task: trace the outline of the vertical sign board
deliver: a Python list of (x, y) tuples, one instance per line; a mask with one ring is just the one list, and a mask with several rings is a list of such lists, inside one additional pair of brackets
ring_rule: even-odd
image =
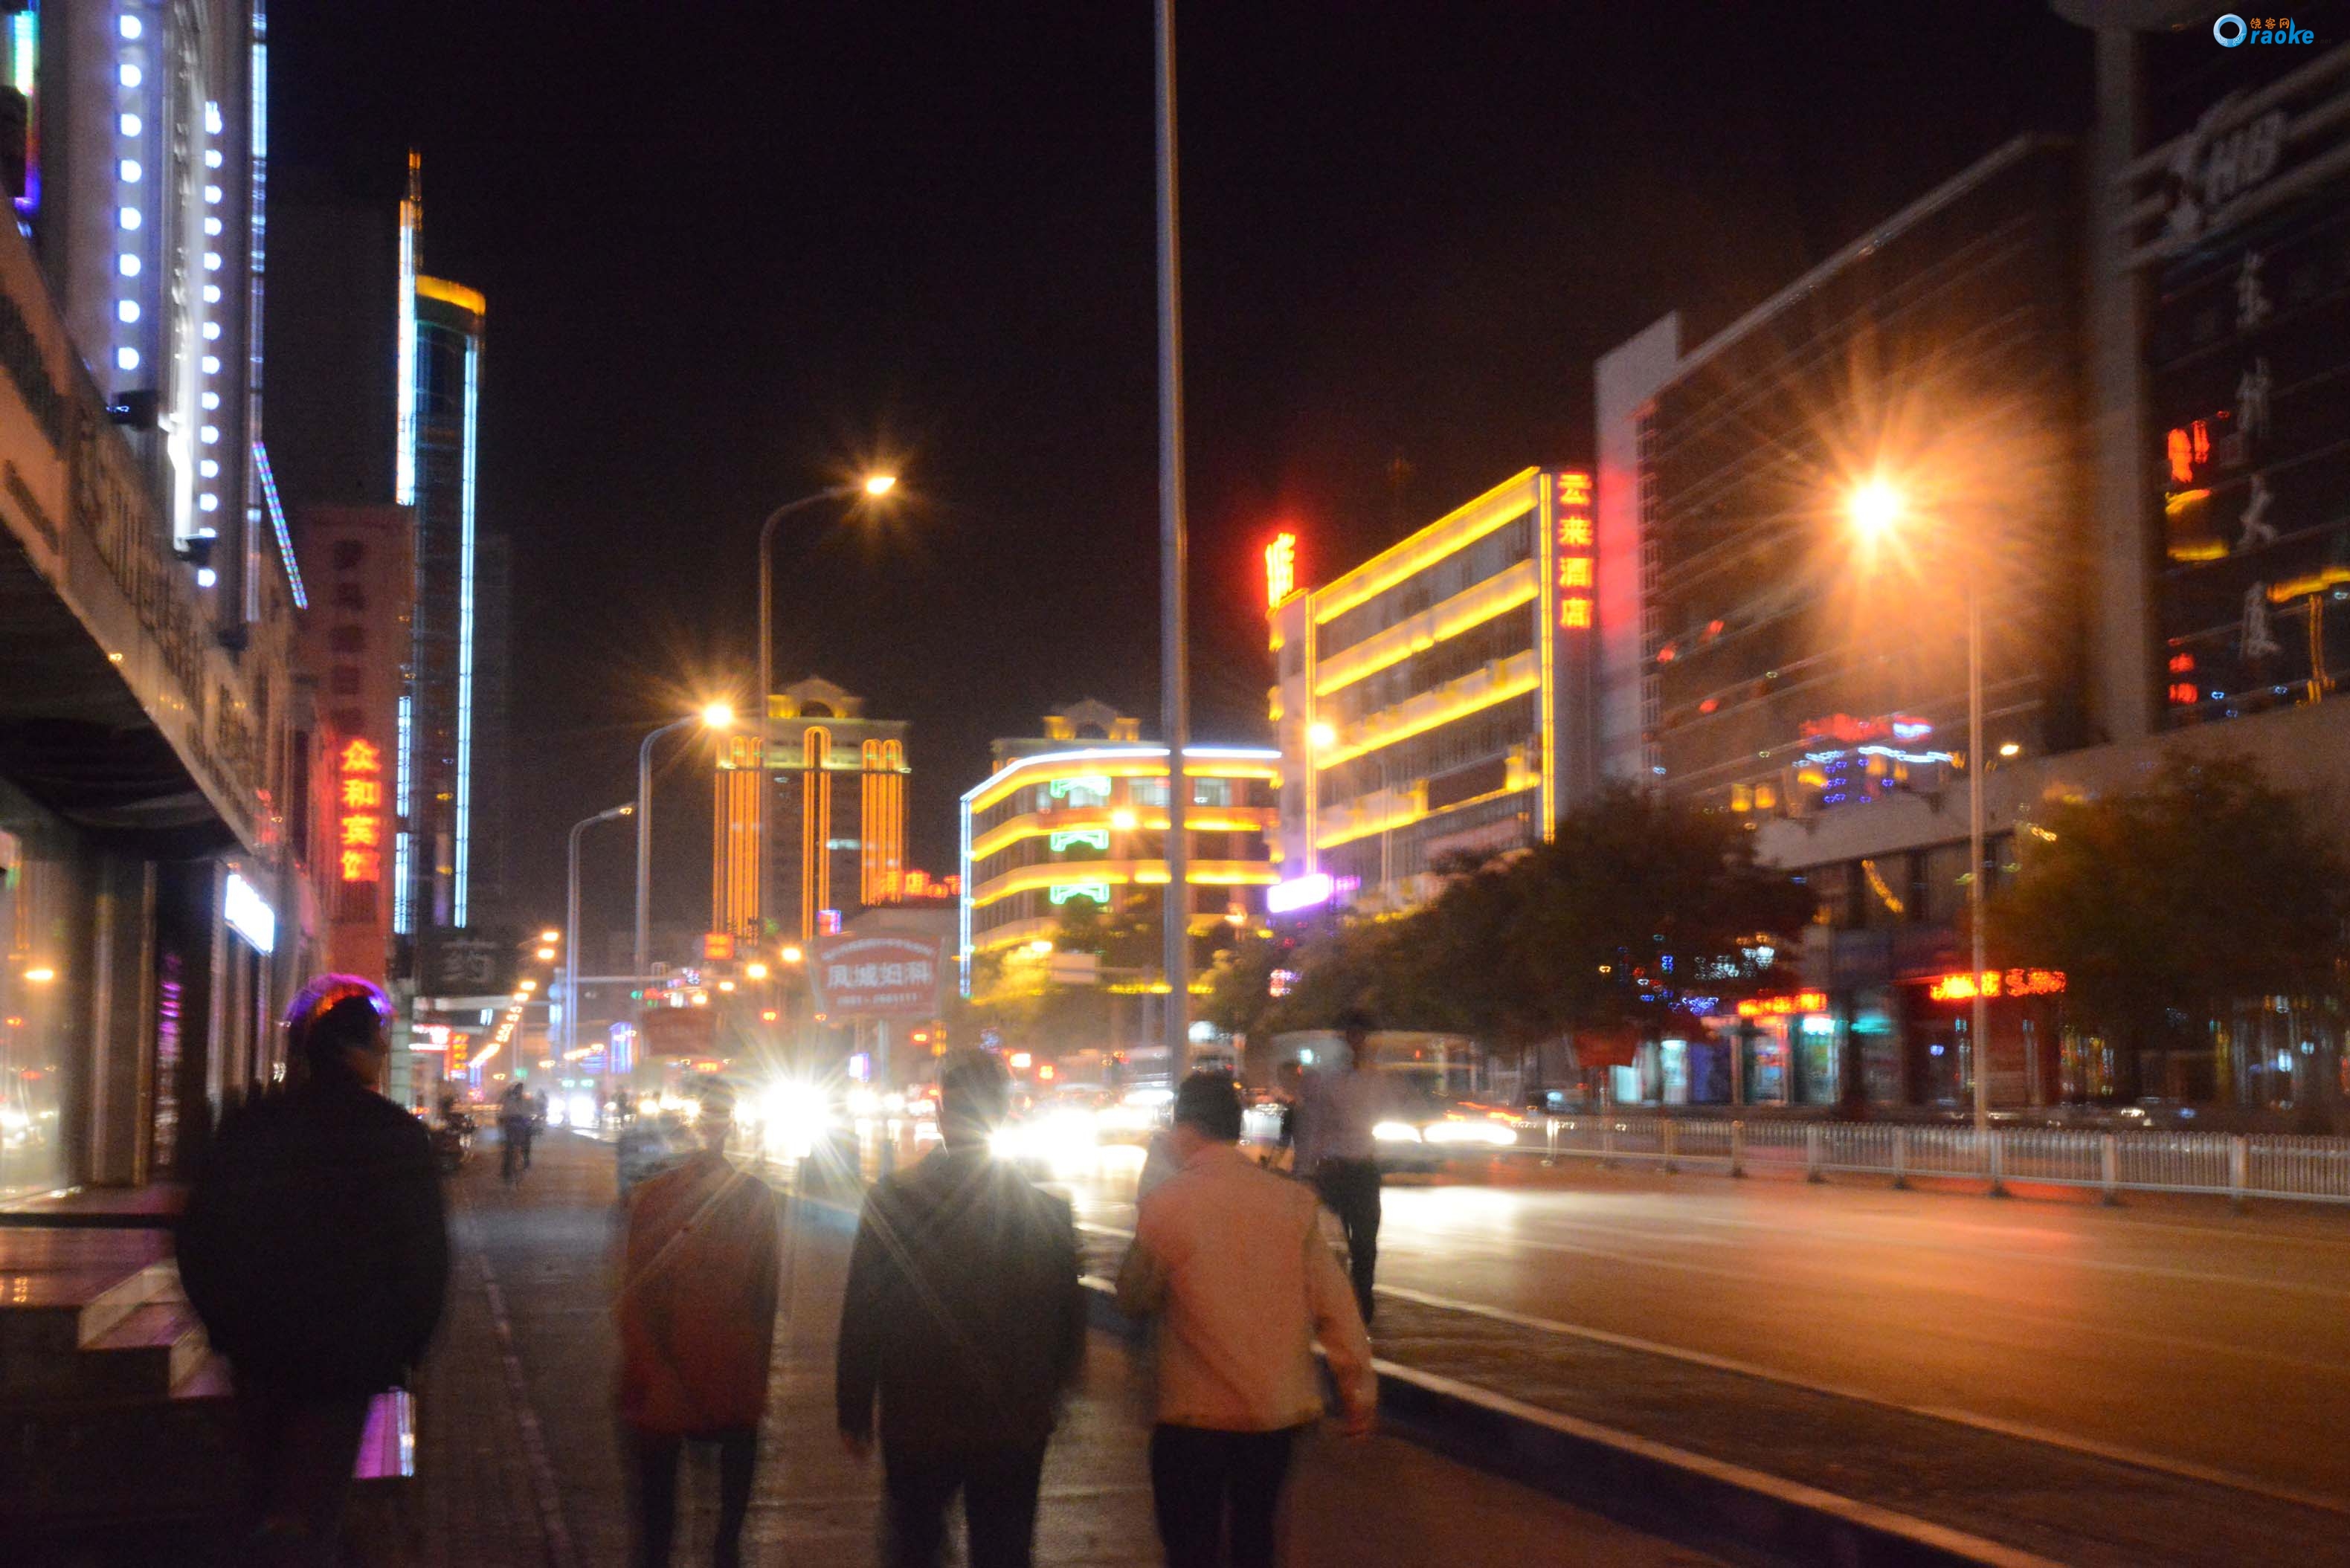
[(2131, 166), (2130, 265), (2147, 275), (2151, 298), (2144, 349), (2150, 422), (2141, 452), (2161, 484), (2163, 558), (2158, 586), (2161, 664), (2156, 669), (2167, 725), (2177, 727), (2326, 698), (2350, 673), (2350, 529), (2339, 504), (2350, 483), (2350, 78), (2300, 68), (2317, 50), (2243, 50), (2228, 96), (2195, 106), (2193, 120)]
[(1561, 470), (1546, 477), (1539, 558), (1544, 577), (1541, 598), (1545, 625), (1542, 645), (1549, 708), (1543, 767), (1545, 838), (1560, 814), (1587, 795), (1596, 779), (1596, 551), (1593, 476), (1587, 470)]

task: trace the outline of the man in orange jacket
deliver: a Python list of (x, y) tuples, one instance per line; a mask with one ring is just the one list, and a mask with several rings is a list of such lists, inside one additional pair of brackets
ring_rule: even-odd
[(704, 1147), (684, 1162), (639, 1184), (630, 1199), (618, 1315), (621, 1348), (619, 1416), (634, 1444), (638, 1520), (637, 1563), (646, 1568), (666, 1568), (674, 1534), (678, 1462), (686, 1439), (715, 1443), (720, 1454), (721, 1502), (713, 1560), (718, 1568), (738, 1565), (755, 1462), (758, 1425), (765, 1407), (778, 1291), (780, 1242), (775, 1198), (764, 1183), (734, 1168), (723, 1154), (734, 1113), (731, 1091), (714, 1085), (703, 1094), (699, 1128)]

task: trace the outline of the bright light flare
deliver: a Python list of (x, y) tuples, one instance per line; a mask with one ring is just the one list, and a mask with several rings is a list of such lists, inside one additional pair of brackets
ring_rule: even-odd
[(541, 946), (536, 951), (536, 957), (542, 961), (552, 961), (557, 955), (557, 950), (551, 946)]
[(1846, 515), (1856, 533), (1867, 543), (1879, 543), (1892, 533), (1908, 514), (1907, 498), (1899, 489), (1881, 479), (1870, 479), (1855, 487), (1846, 500)]
[(1337, 738), (1336, 727), (1328, 722), (1315, 722), (1308, 726), (1307, 736), (1310, 744), (1317, 751), (1327, 750), (1336, 744)]
[(811, 1083), (787, 1079), (771, 1084), (756, 1104), (764, 1121), (768, 1152), (794, 1161), (807, 1158), (823, 1140), (833, 1124), (833, 1106), (825, 1092)]
[(702, 720), (708, 728), (717, 731), (724, 731), (732, 728), (735, 721), (735, 713), (732, 704), (723, 701), (714, 701), (705, 705), (701, 711)]
[(769, 978), (770, 971), (764, 963), (754, 961), (745, 966), (744, 977), (754, 981), (764, 981)]
[(878, 498), (889, 494), (897, 486), (898, 479), (894, 473), (876, 473), (864, 478), (861, 488), (866, 495)]
[(1441, 1146), (1467, 1146), (1479, 1145), (1493, 1147), (1512, 1147), (1518, 1140), (1518, 1134), (1511, 1127), (1490, 1120), (1447, 1120), (1430, 1125), (1421, 1135), (1427, 1144)]
[(538, 938), (543, 943), (551, 944), (558, 943), (562, 939), (562, 931), (553, 929), (543, 929)]
[(1374, 1125), (1373, 1137), (1378, 1142), (1419, 1143), (1422, 1141), (1421, 1130), (1409, 1123), (1398, 1121), (1383, 1121)]

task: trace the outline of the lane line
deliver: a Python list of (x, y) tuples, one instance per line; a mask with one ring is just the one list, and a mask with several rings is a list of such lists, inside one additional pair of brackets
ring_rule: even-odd
[(1375, 1287), (1379, 1293), (1429, 1307), (1452, 1311), (1635, 1352), (1650, 1354), (1799, 1389), (2017, 1438), (2350, 1518), (2350, 1503), (2186, 1460), (1949, 1407), (1919, 1406), (1848, 1386), (1807, 1378), (1729, 1357), (1382, 1282)]

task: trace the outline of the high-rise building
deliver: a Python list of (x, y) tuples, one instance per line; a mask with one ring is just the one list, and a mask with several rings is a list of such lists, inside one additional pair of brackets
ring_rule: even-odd
[(712, 929), (752, 940), (776, 936), (805, 942), (870, 905), (894, 900), (906, 867), (906, 722), (867, 718), (864, 699), (814, 677), (767, 697), (767, 736), (749, 732), (723, 737), (718, 749), (713, 850)]
[[(993, 743), (994, 770), (962, 797), (961, 948), (963, 993), (985, 997), (1009, 980), (1003, 966), (1032, 942), (1053, 937), (1070, 907), (1090, 907), (1113, 922), (1131, 914), (1139, 925), (1159, 921), (1168, 881), (1169, 768), (1167, 745), (1141, 741), (1139, 722), (1097, 701), (1084, 701), (1045, 716), (1043, 736), (1000, 739)], [(1263, 922), (1265, 891), (1279, 875), (1271, 855), (1282, 755), (1266, 748), (1193, 745), (1186, 753), (1188, 925), (1196, 942)], [(1150, 990), (1151, 978), (1128, 976), (1120, 983)], [(1147, 968), (1159, 976), (1156, 940)]]
[(1273, 694), (1284, 759), (1278, 862), (1286, 885), (1274, 896), (1276, 913), (1338, 902), (1392, 911), (1424, 898), (1447, 857), (1482, 857), (1543, 841), (1564, 806), (1593, 787), (1597, 598), (1607, 566), (1596, 547), (1591, 476), (1586, 471), (1527, 469), (1315, 589), (1296, 587), (1295, 540), (1284, 534), (1268, 549), (1268, 599), (1279, 681)]

